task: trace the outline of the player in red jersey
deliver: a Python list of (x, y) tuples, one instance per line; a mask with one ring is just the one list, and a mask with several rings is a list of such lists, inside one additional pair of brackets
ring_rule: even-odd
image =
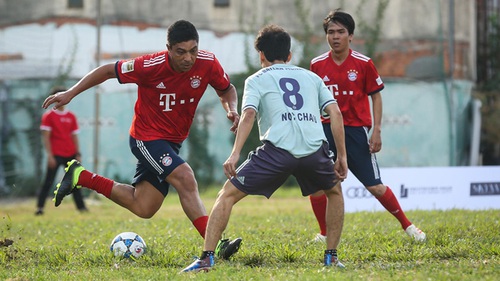
[[(52, 104), (57, 108), (68, 103), (78, 94), (111, 78), (116, 78), (121, 83), (134, 83), (138, 85), (138, 96), (134, 109), (134, 114), (130, 131), (130, 149), (138, 160), (135, 175), (131, 185), (116, 182), (85, 170), (76, 159), (68, 163), (64, 176), (55, 193), (55, 206), (59, 205), (64, 197), (76, 188), (86, 187), (102, 194), (142, 218), (150, 218), (159, 210), (171, 184), (175, 188), (179, 196), (182, 208), (201, 236), (204, 237), (208, 218), (206, 210), (199, 196), (197, 182), (192, 169), (178, 154), (183, 141), (187, 138), (198, 104), (209, 84), (214, 88), (227, 115), (232, 124), (231, 131), (235, 132), (240, 118), (237, 112), (237, 92), (213, 53), (198, 50), (199, 36), (193, 24), (184, 20), (180, 20), (169, 26), (167, 34), (167, 50), (101, 66), (91, 71), (69, 90), (49, 96), (42, 105), (45, 109)], [(238, 250), (242, 239), (238, 238), (232, 241), (220, 240), (218, 255), (227, 259)]]
[[(42, 117), (40, 128), (47, 157), (47, 168), (44, 182), (38, 194), (37, 207), (36, 215), (43, 215), (46, 198), (53, 183), (59, 166), (64, 166), (69, 161), (75, 158), (80, 160), (79, 143), (78, 137), (79, 129), (77, 119), (73, 112), (69, 111), (63, 105), (56, 110), (51, 110), (44, 113)], [(79, 211), (83, 212), (87, 211), (80, 189), (73, 192), (73, 198), (76, 206)], [(63, 87), (54, 87), (50, 92), (51, 95), (66, 89)]]
[[(382, 101), (380, 91), (385, 87), (371, 59), (363, 54), (352, 50), (350, 46), (355, 26), (353, 18), (347, 13), (337, 10), (329, 13), (322, 24), (331, 50), (311, 60), (310, 69), (322, 78), (327, 87), (331, 90), (337, 101), (343, 116), (348, 165), (349, 169), (365, 187), (392, 215), (396, 217), (407, 234), (418, 242), (426, 240), (426, 235), (408, 220), (397, 199), (389, 187), (383, 184), (380, 176), (378, 163), (375, 154), (380, 151), (382, 146), (381, 135)], [(320, 226), (320, 232), (315, 239), (324, 242), (326, 231), (325, 214), (327, 198), (321, 191), (310, 196), (311, 205)], [(323, 121), (324, 131), (330, 144), (330, 149), (335, 152), (334, 140), (329, 129), (329, 119), (325, 118)], [(373, 121), (371, 115), (369, 97), (372, 101)], [(342, 227), (343, 222), (338, 222), (338, 227)], [(371, 128), (371, 136), (368, 134)]]

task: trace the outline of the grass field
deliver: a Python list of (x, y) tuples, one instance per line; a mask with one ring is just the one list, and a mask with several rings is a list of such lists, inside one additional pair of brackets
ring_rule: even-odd
[[(324, 244), (311, 242), (318, 230), (308, 199), (300, 196), (297, 189), (282, 189), (269, 200), (262, 197), (248, 197), (235, 206), (226, 234), (233, 238), (239, 236), (243, 238), (242, 248), (231, 261), (217, 261), (214, 269), (207, 273), (178, 274), (180, 270), (192, 262), (193, 257), (201, 253), (202, 240), (183, 213), (176, 194), (169, 195), (161, 209), (152, 219), (146, 220), (137, 218), (126, 210), (101, 197), (88, 201), (89, 213), (77, 213), (71, 198), (66, 198), (62, 205), (56, 209), (48, 200), (45, 215), (34, 217), (35, 199), (14, 202), (0, 201), (0, 280), (406, 280), (500, 280), (500, 210), (471, 211), (461, 210), (437, 211), (408, 211), (407, 216), (427, 233), (428, 241), (424, 243), (413, 242), (404, 233), (395, 219), (388, 212), (363, 212), (346, 214), (344, 230), (338, 256), (348, 269), (324, 268), (322, 264)], [(136, 262), (115, 258), (109, 250), (109, 245), (113, 237), (124, 230), (138, 232), (146, 241), (149, 251)], [(216, 192), (215, 188), (202, 195), (208, 210), (212, 207)]]

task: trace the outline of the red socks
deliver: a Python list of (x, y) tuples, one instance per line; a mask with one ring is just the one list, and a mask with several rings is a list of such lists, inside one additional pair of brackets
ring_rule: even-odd
[(192, 222), (195, 227), (202, 237), (205, 238), (206, 227), (208, 222), (209, 217), (207, 216), (202, 216), (196, 219)]
[(98, 175), (90, 172), (86, 170), (84, 170), (80, 173), (77, 185), (80, 185), (87, 188), (94, 190), (99, 193), (102, 194), (108, 198), (110, 197), (112, 188), (113, 188), (114, 181)]
[(381, 197), (377, 198), (379, 201), (385, 208), (388, 211), (394, 216), (397, 218), (404, 230), (409, 226), (411, 225), (411, 223), (407, 218), (400, 205), (397, 199), (390, 188), (387, 185), (387, 189), (385, 193)]
[[(377, 198), (384, 208), (392, 214), (399, 221), (401, 225), (404, 230), (412, 223), (408, 220), (397, 199), (390, 188), (387, 185), (387, 190), (381, 197)], [(321, 234), (326, 236), (326, 214), (327, 198), (325, 194), (321, 196), (309, 196), (312, 208), (319, 225)]]
[[(102, 194), (108, 198), (110, 198), (111, 193), (114, 183), (114, 181), (93, 173), (86, 170), (84, 170), (80, 173), (77, 184), (90, 189), (94, 190), (99, 193)], [(192, 222), (195, 227), (202, 237), (205, 238), (206, 227), (208, 222), (208, 216), (201, 216)]]
[(320, 234), (326, 236), (326, 214), (327, 200), (327, 196), (324, 194), (320, 196), (309, 196), (309, 197), (313, 211), (318, 222), (320, 229)]

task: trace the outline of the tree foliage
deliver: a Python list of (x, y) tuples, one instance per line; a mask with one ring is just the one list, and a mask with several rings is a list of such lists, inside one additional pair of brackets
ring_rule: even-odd
[(482, 126), (481, 149), (483, 156), (483, 164), (488, 165), (500, 165), (500, 74), (500, 18), (497, 13), (489, 18), (488, 41), (486, 54), (487, 60), (484, 60), (488, 65), (485, 81), (478, 86), (478, 91), (475, 95), (482, 101)]
[(359, 18), (356, 22), (361, 35), (365, 38), (365, 52), (368, 57), (372, 58), (376, 61), (375, 55), (377, 46), (380, 42), (380, 37), (383, 30), (382, 25), (386, 10), (390, 0), (378, 0), (377, 7), (374, 22), (365, 20), (362, 16), (363, 14), (362, 10), (366, 5), (367, 0), (363, 0), (358, 6), (357, 10), (357, 14)]

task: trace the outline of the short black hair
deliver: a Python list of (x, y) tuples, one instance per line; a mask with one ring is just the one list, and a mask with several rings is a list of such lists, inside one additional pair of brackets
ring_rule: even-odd
[(335, 10), (330, 12), (324, 20), (323, 23), (323, 27), (326, 34), (327, 32), (328, 26), (330, 22), (340, 24), (345, 27), (348, 31), (349, 35), (350, 35), (354, 34), (355, 24), (354, 20), (351, 15), (338, 9)]
[(170, 25), (167, 31), (167, 43), (170, 47), (178, 43), (194, 40), (198, 43), (199, 41), (199, 36), (197, 31), (195, 27), (191, 22), (184, 20), (179, 20), (174, 23)]
[(277, 25), (271, 24), (272, 25), (267, 25), (260, 30), (255, 40), (254, 46), (257, 51), (263, 52), (266, 59), (270, 62), (272, 62), (276, 60), (287, 61), (290, 53), (291, 43), (291, 38), (289, 34), (281, 27)]

